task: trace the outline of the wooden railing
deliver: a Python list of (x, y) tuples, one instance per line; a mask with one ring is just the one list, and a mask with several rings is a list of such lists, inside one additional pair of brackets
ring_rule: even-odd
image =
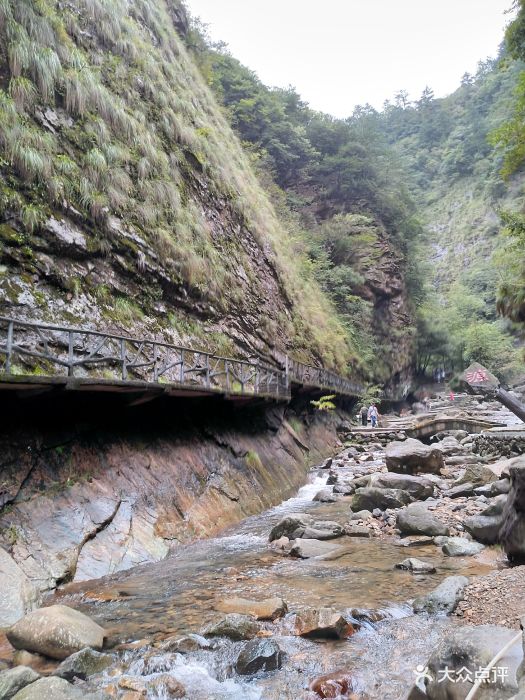
[(259, 360), (251, 361), (223, 357), (202, 351), (148, 339), (138, 339), (96, 331), (0, 317), (0, 380), (18, 375), (77, 378), (119, 383), (143, 382), (149, 384), (172, 385), (228, 394), (257, 395), (290, 399), (292, 384), (318, 388), (342, 395), (356, 396), (363, 390), (360, 386), (328, 370), (311, 366), (286, 358), (284, 369), (275, 368)]

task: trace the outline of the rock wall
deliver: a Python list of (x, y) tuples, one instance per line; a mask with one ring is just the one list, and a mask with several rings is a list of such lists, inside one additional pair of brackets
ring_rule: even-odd
[(0, 544), (8, 551), (21, 570), (41, 592), (52, 589), (62, 582), (85, 580), (164, 558), (176, 545), (214, 534), (223, 528), (286, 499), (305, 481), (308, 464), (331, 452), (337, 441), (335, 426), (341, 419), (336, 416), (312, 415), (299, 419), (292, 411), (280, 407), (234, 411), (225, 404), (210, 402), (191, 407), (159, 404), (152, 414), (139, 413), (123, 427), (105, 428), (111, 408), (101, 411), (96, 421), (84, 422), (85, 416), (76, 416), (74, 423), (63, 423), (60, 429), (39, 422), (27, 431), (1, 435), (1, 497), (4, 506), (0, 515)]

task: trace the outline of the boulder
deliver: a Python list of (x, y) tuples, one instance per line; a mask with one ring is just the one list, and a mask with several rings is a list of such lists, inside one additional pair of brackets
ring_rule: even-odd
[(510, 479), (510, 490), (502, 513), (499, 537), (502, 547), (510, 561), (521, 562), (525, 561), (525, 456), (509, 467)]
[(87, 647), (98, 649), (102, 648), (105, 635), (104, 629), (81, 612), (63, 605), (53, 605), (30, 613), (13, 625), (7, 632), (7, 637), (10, 643), (17, 649), (24, 649), (57, 659), (64, 659), (68, 656)]
[(273, 671), (281, 668), (284, 657), (284, 654), (276, 642), (269, 639), (262, 639), (248, 642), (244, 645), (236, 661), (235, 668), (236, 672), (241, 675), (249, 675), (254, 674), (260, 671)]
[(356, 689), (356, 685), (350, 674), (346, 671), (343, 670), (321, 676), (313, 680), (309, 685), (309, 690), (313, 692), (320, 698), (346, 698), (352, 691)]
[(416, 439), (409, 438), (404, 441), (395, 441), (387, 445), (386, 450), (386, 466), (389, 471), (413, 474), (418, 472), (439, 474), (444, 465), (443, 452), (435, 446), (429, 446)]
[(313, 501), (324, 503), (336, 502), (337, 498), (332, 490), (327, 488), (321, 490), (314, 496)]
[(448, 556), (472, 556), (477, 554), (482, 551), (485, 547), (483, 544), (460, 537), (449, 537), (442, 547), (443, 553)]
[(345, 527), (345, 534), (350, 537), (371, 537), (371, 532), (368, 527), (355, 524), (347, 524)]
[[(431, 655), (426, 665), (429, 678), (425, 681), (427, 697), (433, 700), (444, 700), (465, 698), (475, 682), (475, 675), (478, 670), (486, 667), (496, 655), (516, 634), (515, 630), (493, 625), (454, 627), (446, 632), (444, 637)], [(497, 663), (497, 667), (507, 669), (505, 680), (490, 675), (490, 682), (482, 684), (476, 694), (476, 700), (504, 700), (514, 695), (518, 688), (516, 674), (522, 655), (521, 642), (517, 641)], [(448, 674), (444, 675), (443, 669), (448, 669)]]
[(431, 513), (428, 510), (423, 504), (415, 503), (410, 505), (406, 508), (398, 512), (397, 517), (396, 525), (403, 535), (426, 535), (428, 536), (449, 535), (449, 527)]
[(216, 636), (227, 637), (235, 641), (248, 640), (256, 636), (260, 629), (253, 617), (236, 613), (232, 613), (226, 615), (223, 619), (206, 627), (203, 631), (203, 635), (212, 637)]
[(84, 680), (89, 676), (101, 672), (113, 664), (114, 659), (110, 654), (100, 653), (88, 647), (73, 654), (67, 658), (58, 666), (53, 675), (72, 681), (76, 678)]
[(490, 467), (480, 464), (470, 464), (467, 465), (463, 474), (455, 483), (458, 484), (472, 483), (474, 487), (482, 486), (497, 480), (499, 478)]
[(249, 615), (258, 620), (275, 620), (285, 615), (288, 610), (286, 602), (279, 598), (270, 598), (257, 601), (236, 597), (232, 597), (218, 602), (214, 607), (221, 612), (226, 613), (236, 613), (244, 615)]
[(465, 451), (465, 449), (460, 443), (456, 436), (449, 435), (433, 445), (438, 449), (445, 455), (450, 456), (454, 455), (458, 455)]
[(449, 489), (442, 492), (442, 495), (452, 499), (463, 497), (469, 497), (474, 495), (474, 485), (470, 482), (466, 482), (464, 483), (458, 484)]
[(502, 478), (485, 485), (477, 487), (473, 490), (476, 495), (482, 495), (491, 498), (500, 495), (508, 494), (510, 490), (510, 481), (506, 478)]
[(80, 688), (72, 685), (62, 678), (53, 677), (39, 679), (22, 689), (13, 696), (13, 700), (106, 700), (107, 696), (103, 693), (86, 691), (84, 688)]
[(324, 540), (333, 539), (342, 536), (344, 533), (344, 528), (336, 522), (332, 521), (314, 521), (311, 526), (307, 526), (301, 536), (301, 538), (308, 539), (313, 539)]
[(355, 486), (353, 482), (347, 481), (342, 481), (333, 486), (333, 493), (346, 496), (352, 494), (355, 490)]
[(294, 633), (299, 636), (314, 638), (334, 639), (335, 638), (342, 639), (350, 636), (359, 629), (359, 625), (346, 619), (342, 614), (331, 608), (320, 608), (318, 609), (308, 609), (302, 610), (296, 613), (294, 623)]
[(32, 669), (26, 666), (18, 666), (0, 673), (0, 699), (7, 700), (11, 698), (20, 690), (34, 682), (40, 678), (40, 674), (37, 673)]
[(300, 538), (291, 543), (290, 556), (297, 557), (303, 559), (313, 558), (344, 551), (344, 548), (340, 545), (329, 542), (321, 541), (318, 539), (306, 539)]
[(271, 542), (284, 536), (290, 539), (294, 539), (301, 536), (305, 528), (313, 522), (314, 518), (310, 515), (302, 513), (295, 513), (281, 519), (272, 529), (269, 536), (269, 541)]
[[(148, 682), (146, 693), (149, 690), (154, 692), (153, 698), (166, 698), (166, 700), (173, 700), (187, 697), (186, 689), (183, 684), (168, 673), (161, 673)], [(122, 699), (126, 700), (126, 696)]]
[(473, 538), (485, 544), (489, 545), (498, 543), (499, 539), (499, 533), (503, 520), (501, 515), (487, 516), (481, 514), (469, 517), (464, 520), (463, 525), (466, 531), (471, 534)]
[(5, 550), (0, 547), (0, 628), (8, 627), (16, 622), (26, 614), (37, 607), (39, 603), (39, 595), (36, 589), (19, 566)]
[(183, 654), (190, 653), (203, 649), (207, 650), (212, 649), (216, 642), (210, 642), (204, 637), (200, 635), (191, 633), (182, 637), (167, 638), (155, 644), (155, 646), (166, 652), (170, 652)]
[(354, 520), (368, 520), (373, 518), (373, 515), (371, 511), (367, 510), (361, 510), (359, 511), (350, 513), (349, 518), (351, 521)]
[(416, 598), (413, 604), (414, 612), (418, 613), (422, 612), (433, 613), (444, 613), (448, 614), (453, 612), (459, 602), (462, 598), (463, 591), (469, 582), (468, 578), (463, 576), (451, 576), (446, 578), (431, 592), (423, 596)]
[(398, 474), (394, 472), (380, 473), (371, 475), (369, 483), (367, 485), (379, 488), (388, 489), (398, 489), (409, 493), (412, 498), (416, 500), (423, 500), (433, 496), (434, 487), (433, 483), (425, 477), (416, 476), (408, 474)]
[(370, 487), (361, 487), (356, 490), (352, 498), (351, 506), (353, 511), (366, 510), (373, 511), (376, 507), (383, 511), (389, 508), (400, 508), (413, 500), (408, 492), (399, 489)]
[(408, 558), (397, 564), (396, 563), (395, 568), (409, 571), (415, 574), (425, 574), (436, 573), (436, 568), (432, 564), (425, 562), (416, 558)]

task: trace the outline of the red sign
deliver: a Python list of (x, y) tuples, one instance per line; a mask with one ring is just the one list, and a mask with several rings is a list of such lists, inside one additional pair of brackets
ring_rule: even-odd
[(479, 384), (488, 381), (489, 379), (487, 372), (483, 369), (480, 368), (469, 372), (466, 375), (467, 382), (471, 384)]

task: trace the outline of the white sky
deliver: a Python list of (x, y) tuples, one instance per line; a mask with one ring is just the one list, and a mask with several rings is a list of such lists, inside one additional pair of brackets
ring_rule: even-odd
[(505, 27), (511, 16), (503, 13), (512, 5), (512, 0), (185, 0), (191, 13), (207, 23), (213, 39), (226, 41), (233, 55), (256, 72), (266, 85), (285, 87), (292, 84), (311, 107), (341, 117), (349, 116), (355, 105), (368, 102), (378, 108), (399, 89), (407, 89), (412, 99), (417, 99), (427, 84), (438, 97), (454, 92), (464, 71), (475, 72), (478, 60), (496, 55)]

